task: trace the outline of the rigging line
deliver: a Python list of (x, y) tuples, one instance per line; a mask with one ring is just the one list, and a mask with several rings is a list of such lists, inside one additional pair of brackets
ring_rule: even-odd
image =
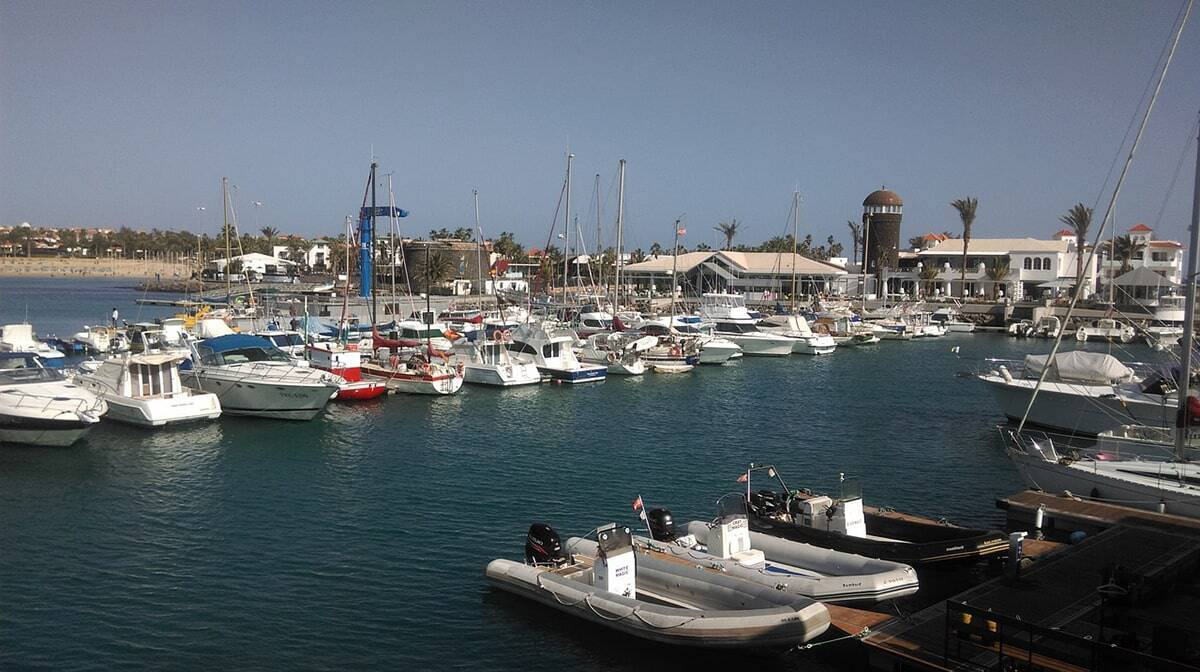
[(1188, 130), (1188, 136), (1171, 180), (1163, 199), (1162, 203), (1154, 221), (1154, 228), (1157, 229), (1161, 223), (1167, 205), (1173, 192), (1185, 161), (1191, 154), (1192, 143), (1196, 140), (1197, 127), (1200, 126), (1200, 120)]
[[(1187, 8), (1177, 28), (1169, 53), (1160, 73), (1154, 92), (1147, 106), (1141, 122), (1114, 189), (1086, 265), (1090, 266), (1095, 258), (1098, 244), (1109, 221), (1136, 151), (1161, 90), (1195, 0), (1188, 0)], [(1034, 388), (1018, 428), (1018, 432), (1022, 431), (1050, 368), (1050, 364), (1054, 359), (1062, 342), (1061, 331), (1055, 341), (1047, 360), (1047, 365), (1043, 369)], [(1064, 325), (1068, 322), (1083, 292), (1084, 283), (1080, 282), (1077, 286), (1063, 321)]]

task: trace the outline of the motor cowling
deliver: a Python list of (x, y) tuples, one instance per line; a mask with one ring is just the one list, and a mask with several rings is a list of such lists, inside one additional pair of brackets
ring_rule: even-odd
[(564, 565), (568, 562), (568, 558), (562, 547), (560, 536), (548, 523), (533, 523), (530, 528), (527, 537), (525, 548), (525, 557), (527, 564), (540, 565), (550, 564), (556, 567)]
[(660, 541), (674, 541), (676, 537), (675, 532), (675, 528), (672, 514), (669, 509), (661, 508), (654, 508), (647, 511), (647, 519), (648, 525), (654, 539)]
[(759, 490), (751, 494), (749, 503), (752, 509), (761, 514), (767, 515), (772, 514), (778, 511), (780, 507), (780, 502), (777, 493), (771, 490)]

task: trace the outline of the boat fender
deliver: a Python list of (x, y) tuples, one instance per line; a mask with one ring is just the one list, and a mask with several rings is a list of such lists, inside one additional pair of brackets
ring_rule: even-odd
[(999, 373), (1006, 383), (1013, 383), (1013, 377), (1005, 365), (1001, 365), (998, 370)]

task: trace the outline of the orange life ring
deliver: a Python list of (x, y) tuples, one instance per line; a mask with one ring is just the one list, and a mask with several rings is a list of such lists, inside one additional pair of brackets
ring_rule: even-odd
[(609, 363), (615, 363), (618, 359), (616, 354), (611, 352), (609, 352), (606, 358)]

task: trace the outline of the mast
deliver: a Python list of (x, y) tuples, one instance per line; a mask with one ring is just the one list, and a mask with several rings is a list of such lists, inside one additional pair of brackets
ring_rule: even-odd
[(483, 236), (480, 224), (478, 190), (473, 188), (473, 193), (475, 224), (475, 228), (479, 236), (479, 241), (477, 251), (477, 267), (479, 283), (479, 306), (481, 318), (482, 318), (484, 289), (482, 262), (482, 257), (484, 242)]
[(799, 192), (795, 191), (793, 195), (793, 205), (792, 203), (794, 218), (793, 246), (792, 269), (792, 279), (790, 297), (790, 314), (796, 315), (797, 272), (798, 236), (799, 201), (800, 197)]
[[(372, 267), (372, 249), (374, 240), (373, 221), (375, 213), (375, 201), (374, 186), (377, 164), (373, 160), (370, 165), (369, 174), (365, 188), (359, 222), (359, 242), (360, 280), (359, 297), (365, 299), (373, 296)], [(372, 322), (374, 323), (374, 308), (372, 304)], [(351, 270), (347, 266), (347, 276)]]
[(571, 198), (572, 165), (575, 154), (569, 153), (567, 159), (567, 166), (566, 189), (564, 219), (564, 256), (563, 293), (563, 304), (567, 305), (567, 290), (569, 282), (568, 274), (569, 252), (569, 247), (571, 239), (570, 224)]
[(229, 212), (228, 178), (223, 176), (222, 181), (223, 213), (223, 231), (225, 239), (226, 255), (224, 272), (227, 289), (226, 297), (227, 305), (231, 300), (231, 283), (230, 274), (232, 262), (232, 249), (230, 240)]
[(619, 176), (616, 249), (614, 295), (614, 314), (620, 307), (619, 301), (621, 285), (622, 254), (624, 227), (624, 187), (626, 163), (625, 159), (619, 159)]
[[(600, 173), (595, 174), (595, 183), (594, 187), (596, 194), (597, 235), (596, 240), (596, 245), (592, 255), (596, 260), (596, 264), (589, 264), (589, 282), (593, 282), (598, 296), (601, 287), (603, 287), (602, 267), (599, 262), (600, 259), (602, 240), (601, 205), (599, 187), (600, 189)], [(597, 269), (596, 277), (592, 278), (591, 270), (593, 266)]]
[(396, 258), (397, 254), (395, 242), (398, 225), (396, 214), (396, 206), (392, 181), (392, 173), (388, 172), (389, 216), (388, 251), (391, 258), (389, 262), (391, 269), (391, 309), (394, 320), (398, 307), (398, 300), (396, 290)]
[(671, 294), (671, 308), (670, 317), (668, 320), (669, 327), (673, 327), (673, 322), (676, 311), (676, 303), (675, 296), (678, 248), (678, 242), (680, 230), (680, 225), (682, 218), (676, 218), (674, 225), (674, 239), (671, 284), (669, 290)]
[[(345, 251), (346, 279), (343, 294), (343, 301), (342, 312), (339, 325), (339, 340), (344, 332), (348, 341), (348, 296), (350, 292), (350, 276), (349, 272), (350, 262), (350, 245), (345, 245)], [(352, 221), (350, 216), (345, 217), (345, 229), (348, 240), (352, 233)]]
[(1194, 327), (1197, 274), (1200, 270), (1200, 255), (1198, 255), (1200, 244), (1200, 142), (1198, 142), (1190, 230), (1190, 244), (1185, 278), (1186, 286), (1184, 337), (1182, 341), (1181, 370), (1178, 392), (1177, 430), (1175, 439), (1176, 459), (1184, 461), (1188, 429), (1188, 399), (1190, 391), (1190, 381)]
[(376, 239), (375, 234), (374, 219), (377, 213), (377, 198), (376, 165), (373, 161), (370, 173), (371, 209), (369, 240), (369, 248), (367, 252), (368, 261), (364, 271), (367, 275), (367, 281), (369, 282), (371, 303), (370, 308), (370, 318), (373, 329), (377, 323), (377, 292), (373, 265)]

